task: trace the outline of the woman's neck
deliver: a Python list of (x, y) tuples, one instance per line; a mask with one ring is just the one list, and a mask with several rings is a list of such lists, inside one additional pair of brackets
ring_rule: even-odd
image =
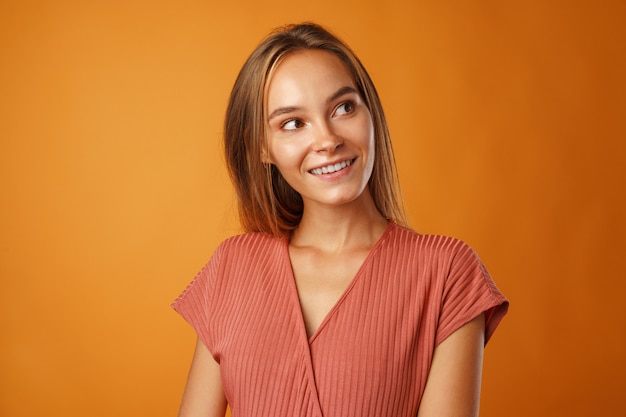
[(298, 227), (292, 234), (289, 245), (300, 247), (311, 247), (327, 253), (339, 253), (345, 250), (351, 250), (357, 248), (371, 248), (378, 240), (388, 225), (388, 220), (383, 217), (376, 207), (367, 189), (358, 199), (348, 204), (337, 206), (322, 206), (305, 202), (302, 219)]

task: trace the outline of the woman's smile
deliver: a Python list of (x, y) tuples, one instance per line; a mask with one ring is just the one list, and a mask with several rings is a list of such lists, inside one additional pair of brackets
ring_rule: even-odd
[(343, 161), (326, 165), (319, 168), (315, 168), (309, 171), (311, 174), (315, 175), (330, 174), (341, 171), (348, 167), (353, 163), (353, 159), (349, 159)]

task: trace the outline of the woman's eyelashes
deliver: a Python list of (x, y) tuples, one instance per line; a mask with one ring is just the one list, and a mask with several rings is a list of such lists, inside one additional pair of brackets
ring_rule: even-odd
[[(354, 112), (356, 108), (356, 102), (353, 100), (346, 100), (335, 107), (330, 117), (339, 117), (343, 116), (348, 115)], [(286, 120), (280, 124), (280, 129), (286, 131), (294, 131), (306, 126), (306, 123), (302, 119), (298, 118), (291, 118)]]
[(338, 116), (340, 116), (352, 113), (355, 109), (355, 102), (351, 100), (347, 100), (336, 107), (334, 113), (333, 111), (333, 115)]
[(291, 131), (296, 130), (304, 126), (305, 124), (302, 120), (298, 119), (290, 119), (283, 122), (280, 126), (281, 130)]

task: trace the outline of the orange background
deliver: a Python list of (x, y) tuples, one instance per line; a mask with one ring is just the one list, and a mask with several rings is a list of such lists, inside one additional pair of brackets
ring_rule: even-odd
[(421, 231), (459, 236), (475, 247), (513, 306), (486, 350), (481, 416), (622, 416), (626, 383), (626, 267), (624, 173), (626, 130), (626, 4), (622, 1), (384, 1), (244, 1), (33, 1), (1, 0), (0, 5), (0, 416), (175, 416), (194, 344), (194, 332), (168, 306), (193, 277), (223, 238), (237, 232), (234, 200), (224, 167), (219, 142), (226, 98), (244, 58), (272, 26), (310, 19), (328, 26), (353, 46), (374, 78), (387, 111), (412, 226)]

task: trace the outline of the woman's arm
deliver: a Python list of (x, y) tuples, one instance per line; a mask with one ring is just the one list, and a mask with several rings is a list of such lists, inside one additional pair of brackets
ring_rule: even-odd
[(178, 417), (224, 417), (227, 405), (222, 386), (219, 366), (203, 343), (198, 339), (181, 404)]
[(418, 417), (478, 417), (483, 356), (485, 327), (484, 315), (482, 314), (477, 317), (456, 331), (445, 340), (435, 349), (432, 363), (427, 382), (418, 413)]

